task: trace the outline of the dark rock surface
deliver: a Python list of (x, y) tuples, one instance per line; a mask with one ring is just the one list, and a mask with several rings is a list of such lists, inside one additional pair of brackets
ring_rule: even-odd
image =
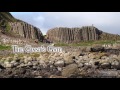
[(47, 33), (47, 37), (48, 37), (50, 41), (56, 42), (69, 43), (79, 43), (81, 41), (88, 41), (103, 40), (113, 40), (120, 39), (120, 36), (118, 35), (117, 35), (106, 33), (100, 30), (93, 26), (85, 26), (81, 28), (68, 28), (62, 27), (50, 29)]

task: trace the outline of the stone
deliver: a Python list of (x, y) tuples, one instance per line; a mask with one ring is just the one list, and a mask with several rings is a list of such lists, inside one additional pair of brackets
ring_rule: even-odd
[(36, 66), (31, 67), (35, 70), (39, 67), (37, 66)]
[(101, 59), (106, 59), (108, 57), (106, 56), (102, 56)]
[(63, 60), (64, 58), (65, 64), (72, 64), (74, 62), (73, 57), (74, 56), (68, 55), (65, 54)]
[(1, 65), (0, 66), (1, 71), (3, 69), (5, 69), (5, 67)]
[(47, 62), (48, 61), (48, 57), (47, 57), (43, 55), (42, 55), (38, 57), (37, 60), (41, 60)]
[(114, 62), (111, 62), (111, 68), (118, 69), (120, 69), (120, 62), (116, 61), (112, 61)]
[(9, 63), (13, 64), (17, 62), (16, 61), (14, 60)]
[(60, 60), (54, 63), (54, 65), (58, 67), (64, 67), (65, 64), (63, 60)]
[(92, 64), (88, 62), (89, 63), (84, 63), (84, 66), (88, 67), (86, 68), (91, 68), (92, 66)]
[(91, 48), (91, 52), (97, 52), (101, 51), (101, 52), (105, 51), (104, 47), (100, 46), (96, 46)]
[(111, 58), (118, 59), (118, 56), (116, 55), (111, 55)]
[(80, 68), (81, 68), (85, 65), (83, 63), (79, 63), (78, 66)]
[(93, 59), (97, 58), (95, 57), (97, 56), (92, 53), (91, 53), (87, 56), (89, 56), (89, 58)]
[(94, 65), (97, 66), (99, 66), (100, 62), (99, 60), (95, 61), (94, 60)]
[(18, 66), (17, 65), (18, 69), (20, 67), (21, 68), (26, 66), (26, 64), (22, 63)]
[(54, 75), (52, 75), (48, 78), (66, 78), (66, 77)]
[(0, 69), (0, 73), (2, 71), (1, 67)]
[(4, 63), (6, 68), (13, 68), (14, 65), (8, 62), (6, 62)]
[(11, 57), (7, 57), (6, 60), (8, 62), (10, 62), (14, 59)]
[(87, 47), (86, 48), (86, 52), (90, 52), (91, 51), (91, 47), (89, 46)]
[(27, 57), (28, 62), (29, 61), (32, 61), (33, 60), (32, 57)]
[(47, 64), (42, 60), (40, 60), (39, 63), (42, 67), (43, 65), (43, 68), (46, 68), (47, 66)]
[(62, 76), (66, 77), (70, 77), (71, 75), (78, 74), (78, 66), (75, 64), (71, 64), (67, 66), (62, 70)]
[(96, 76), (102, 78), (102, 77), (107, 78), (117, 77), (119, 75), (118, 71), (110, 70), (111, 71), (105, 70), (100, 70), (96, 72)]
[(77, 57), (81, 55), (81, 51), (75, 51), (77, 52), (72, 52), (72, 56), (73, 56)]
[(17, 62), (12, 64), (14, 65), (12, 66), (16, 67), (20, 64)]
[(29, 62), (28, 59), (24, 59), (24, 63), (27, 64)]
[(28, 65), (29, 66), (33, 66), (32, 62), (28, 62), (27, 66)]
[(38, 77), (34, 77), (37, 78), (42, 78), (42, 76), (36, 76)]
[(82, 59), (87, 60), (89, 60), (89, 56), (87, 55), (86, 55), (82, 57)]
[(103, 63), (101, 64), (101, 68), (106, 69), (110, 69), (111, 67), (110, 63), (108, 62)]
[(61, 67), (57, 67), (58, 71), (62, 71), (62, 68)]
[(56, 62), (54, 60), (50, 60), (49, 63), (51, 65), (52, 65)]
[(39, 65), (39, 62), (32, 62), (33, 66), (35, 66)]

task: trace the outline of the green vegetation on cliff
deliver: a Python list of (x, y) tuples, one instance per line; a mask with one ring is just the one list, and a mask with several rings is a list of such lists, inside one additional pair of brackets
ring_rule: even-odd
[(11, 46), (6, 46), (0, 45), (0, 50), (10, 50), (11, 48)]
[(2, 33), (8, 33), (10, 29), (10, 26), (8, 22), (15, 22), (17, 20), (8, 12), (0, 12), (0, 30), (2, 30)]
[(8, 12), (0, 12), (0, 20), (10, 21), (13, 22), (11, 21), (16, 21), (16, 19)]

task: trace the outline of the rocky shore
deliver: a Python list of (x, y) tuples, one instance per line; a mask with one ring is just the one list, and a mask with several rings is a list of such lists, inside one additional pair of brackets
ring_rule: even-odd
[(120, 57), (119, 53), (118, 55), (106, 52), (98, 51), (97, 52), (89, 51), (85, 52), (81, 51), (78, 49), (72, 51), (72, 50), (67, 51), (67, 48), (66, 51), (60, 52), (62, 53), (47, 53), (49, 52), (43, 53), (37, 53), (27, 54), (21, 55), (23, 54), (17, 54), (6, 57), (1, 57), (0, 60), (0, 78), (119, 78), (120, 76)]

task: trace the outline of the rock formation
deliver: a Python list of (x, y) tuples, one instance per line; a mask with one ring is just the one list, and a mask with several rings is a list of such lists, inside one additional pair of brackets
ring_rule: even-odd
[(39, 39), (37, 40), (42, 41), (43, 37), (42, 32), (40, 31), (41, 30), (25, 22), (9, 22), (10, 27), (10, 31), (16, 34), (16, 36), (18, 36), (29, 39)]
[(0, 12), (0, 32), (4, 34), (7, 34), (8, 35), (17, 37), (22, 38), (31, 39), (36, 40), (37, 38), (40, 42), (41, 41), (43, 40), (43, 36), (42, 32), (38, 28), (31, 25), (23, 21), (15, 19), (9, 12)]
[(85, 26), (81, 28), (62, 28), (64, 27), (50, 29), (47, 33), (47, 37), (50, 41), (57, 42), (72, 43), (79, 43), (81, 41), (86, 41), (101, 40), (112, 40), (110, 39), (115, 40), (120, 39), (120, 36), (118, 35), (117, 35), (106, 33), (100, 30), (93, 26)]

